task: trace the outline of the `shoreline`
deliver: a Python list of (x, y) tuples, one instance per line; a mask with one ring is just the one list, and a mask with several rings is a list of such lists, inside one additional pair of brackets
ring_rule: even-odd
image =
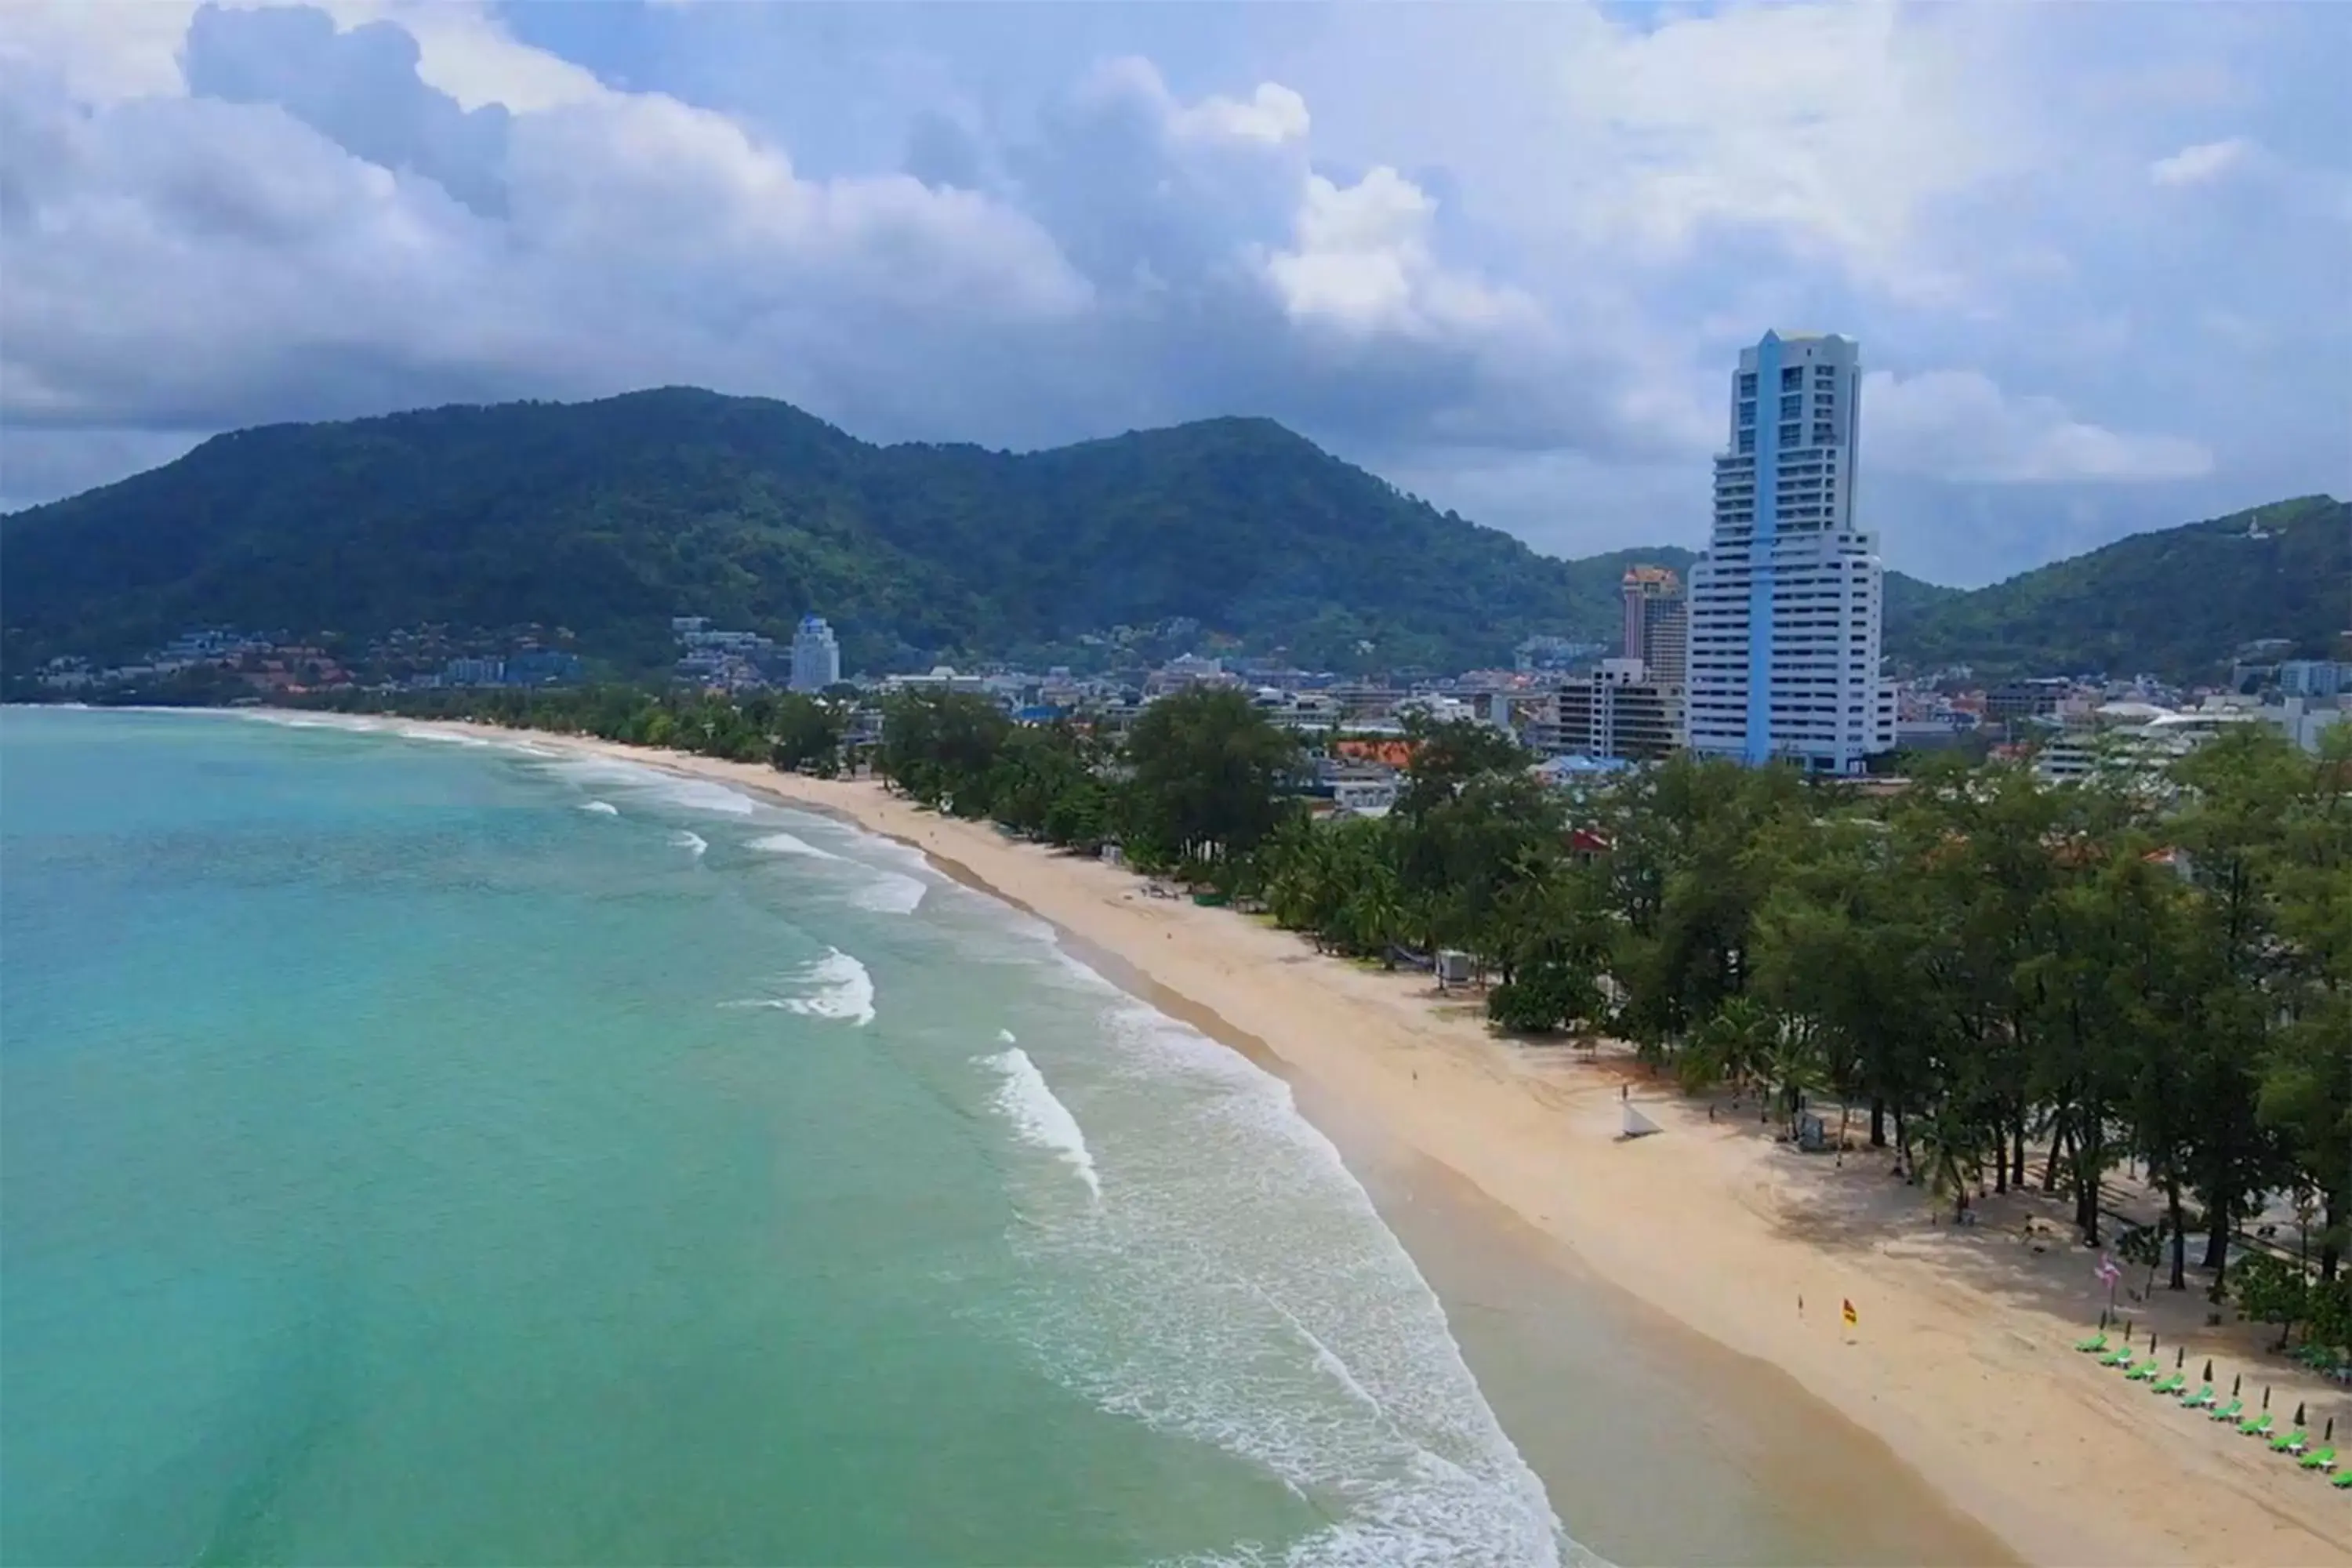
[[(1642, 1551), (1581, 1534), (1568, 1492), (1588, 1483), (1540, 1463), (1527, 1431), (1561, 1419), (1515, 1378), (1545, 1353), (1528, 1336), (1463, 1321), (1482, 1289), (1620, 1297), (1601, 1316), (1650, 1315), (1686, 1341), (1679, 1354), (1705, 1362), (1721, 1398), (1698, 1410), (1706, 1441), (1822, 1520), (1813, 1560), (2084, 1563), (2352, 1563), (2352, 1508), (2315, 1478), (2071, 1353), (2099, 1304), (2082, 1248), (2032, 1242), (2033, 1196), (1979, 1203), (1987, 1223), (1969, 1233), (1934, 1223), (1919, 1193), (1885, 1179), (1883, 1155), (1865, 1152), (1836, 1167), (1776, 1147), (1743, 1115), (1717, 1118), (1615, 1058), (1495, 1039), (1469, 1008), (1433, 998), (1422, 981), (1313, 954), (1301, 939), (1227, 910), (1146, 898), (1134, 873), (1004, 837), (991, 825), (936, 816), (866, 781), (830, 781), (576, 736), (401, 719), (403, 724), (554, 746), (725, 783), (916, 848), (943, 875), (1043, 920), (1107, 978), (1284, 1078), (1307, 1118), (1333, 1141), (1438, 1294), (1488, 1398), (1578, 1539), (1604, 1554)], [(2200, 1331), (2201, 1296), (2140, 1309), (2192, 1355), (2247, 1364), (2229, 1330)], [(2311, 1425), (2352, 1415), (2344, 1393), (2264, 1365), (2256, 1377), (2312, 1405)], [(1619, 1093), (1632, 1092), (1664, 1135), (1625, 1144), (1615, 1138)], [(1838, 1323), (1846, 1299), (1862, 1319), (1850, 1331)]]

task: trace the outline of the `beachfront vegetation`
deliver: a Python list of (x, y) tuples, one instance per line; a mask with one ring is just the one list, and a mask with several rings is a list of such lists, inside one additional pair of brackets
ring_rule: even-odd
[[(2084, 1242), (2103, 1242), (2110, 1172), (2130, 1162), (2166, 1210), (2152, 1263), (2183, 1289), (2196, 1241), (2218, 1299), (2231, 1240), (2264, 1193), (2308, 1195), (2307, 1245), (2327, 1285), (2284, 1295), (2257, 1272), (2246, 1308), (2312, 1335), (2352, 1340), (2352, 1274), (2338, 1269), (2352, 1217), (2352, 733), (2341, 726), (2316, 757), (2252, 724), (2229, 730), (2159, 777), (2048, 784), (2016, 764), (1932, 762), (1893, 795), (1682, 755), (1582, 797), (1539, 783), (1508, 739), (1475, 725), (1418, 725), (1396, 806), (1383, 817), (1309, 816), (1298, 743), (1232, 691), (1196, 690), (1155, 702), (1123, 742), (1076, 723), (1018, 727), (984, 699), (939, 692), (892, 698), (873, 765), (885, 781), (925, 805), (1087, 854), (1115, 842), (1135, 866), (1251, 905), (1328, 951), (1395, 966), (1454, 948), (1471, 956), (1495, 1024), (1520, 1036), (1620, 1037), (1690, 1089), (1735, 1085), (1790, 1136), (1806, 1110), (1832, 1103), (1906, 1174), (1962, 1210), (1975, 1191), (2026, 1185), (2070, 1194)], [(783, 701), (593, 692), (450, 695), (440, 711), (754, 760), (785, 760)]]

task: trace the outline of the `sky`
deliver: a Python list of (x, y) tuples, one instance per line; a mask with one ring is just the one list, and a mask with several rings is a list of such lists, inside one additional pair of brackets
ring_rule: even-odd
[(591, 397), (673, 383), (786, 399), (863, 437), (1034, 448), (1215, 415), (1268, 415), (1415, 493), (1559, 554), (1703, 540), (1735, 355), (1769, 328), (1855, 336), (1866, 364), (1857, 509), (1893, 568), (1972, 586), (2138, 531), (2316, 490), (2352, 496), (2352, 6), (2329, 4), (1371, 5), (492, 3), (0, 0), (0, 510), (58, 498), (169, 460), (218, 430), (457, 402)]

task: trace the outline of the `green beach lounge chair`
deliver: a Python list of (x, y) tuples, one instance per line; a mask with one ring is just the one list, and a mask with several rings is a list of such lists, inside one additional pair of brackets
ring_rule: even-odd
[(2314, 1451), (2300, 1458), (2298, 1462), (2302, 1468), (2323, 1472), (2333, 1470), (2336, 1463), (2336, 1449), (2332, 1446)]
[(2166, 1378), (2150, 1385), (2150, 1392), (2158, 1394), (2167, 1394), (2178, 1396), (2186, 1384), (2185, 1373), (2177, 1371)]
[(2213, 1405), (2217, 1397), (2216, 1391), (2210, 1384), (2206, 1384), (2195, 1392), (2185, 1396), (2182, 1401), (2183, 1408), (2204, 1410)]
[(2108, 1367), (2123, 1367), (2134, 1360), (2137, 1352), (2127, 1344), (2107, 1353), (2100, 1358), (2099, 1365)]
[(2239, 1428), (2240, 1434), (2250, 1436), (2265, 1437), (2270, 1436), (2273, 1420), (2273, 1414), (2264, 1411), (2257, 1417), (2252, 1417), (2241, 1423)]
[(2161, 1369), (2159, 1358), (2151, 1356), (2145, 1362), (2129, 1369), (2126, 1376), (2131, 1381), (2146, 1383), (2154, 1379)]
[(2273, 1452), (2300, 1456), (2308, 1446), (2308, 1436), (2305, 1430), (2299, 1428), (2292, 1432), (2270, 1440)]
[(2352, 1490), (2352, 1470), (2347, 1470), (2332, 1476), (2331, 1484), (2338, 1489)]
[(2074, 1347), (2078, 1352), (2090, 1353), (2101, 1353), (2108, 1349), (2108, 1335), (2103, 1331), (2092, 1337), (2078, 1341)]
[(2224, 1405), (2210, 1413), (2210, 1418), (2217, 1422), (2234, 1422), (2239, 1419), (2243, 1408), (2243, 1402), (2242, 1398), (2233, 1397)]

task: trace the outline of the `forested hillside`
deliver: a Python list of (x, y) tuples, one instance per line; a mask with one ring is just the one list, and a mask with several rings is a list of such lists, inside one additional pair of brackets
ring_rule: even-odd
[(587, 404), (450, 407), (348, 423), (264, 427), (214, 438), (169, 467), (0, 521), (0, 559), (14, 658), (51, 651), (132, 653), (198, 623), (362, 635), (428, 622), (494, 626), (534, 622), (569, 626), (585, 649), (629, 667), (667, 661), (668, 616), (688, 612), (780, 635), (812, 610), (835, 620), (854, 668), (964, 656), (1016, 654), (1112, 627), (1182, 617), (1312, 665), (1376, 661), (1453, 668), (1505, 661), (1528, 634), (1606, 637), (1615, 628), (1621, 557), (1578, 564), (1539, 555), (1511, 536), (1434, 510), (1267, 420), (1219, 419), (1020, 456), (961, 446), (873, 447), (782, 403), (672, 388)]
[(2325, 657), (2352, 621), (2352, 505), (2321, 495), (2275, 503), (2202, 522), (2136, 536), (1977, 591), (1906, 604), (1890, 587), (1885, 640), (1891, 655), (1918, 669), (1965, 661), (1985, 674), (2105, 672), (2124, 677), (2146, 671), (2190, 679), (2221, 673), (2237, 646), (2259, 638), (2288, 638), (2310, 657)]
[[(1414, 499), (1266, 419), (1222, 418), (1022, 455), (963, 446), (871, 446), (783, 403), (670, 388), (587, 403), (453, 406), (352, 422), (260, 427), (215, 437), (163, 468), (0, 520), (0, 608), (12, 669), (57, 653), (132, 657), (195, 625), (364, 638), (401, 626), (565, 626), (591, 657), (621, 673), (653, 671), (670, 660), (669, 616), (688, 613), (785, 637), (800, 615), (824, 613), (842, 633), (847, 668), (877, 670), (971, 658), (1055, 658), (1084, 635), (1178, 619), (1310, 667), (1454, 669), (1508, 662), (1514, 644), (1534, 633), (1605, 641), (1616, 637), (1622, 568), (1637, 561), (1688, 568), (1690, 551), (1653, 545), (1566, 562)], [(1889, 574), (1885, 647), (1899, 667), (1969, 662), (1986, 671), (2213, 672), (2239, 642), (2276, 636), (2319, 653), (2351, 618), (2347, 507), (2321, 496), (2133, 539), (1967, 595)]]

